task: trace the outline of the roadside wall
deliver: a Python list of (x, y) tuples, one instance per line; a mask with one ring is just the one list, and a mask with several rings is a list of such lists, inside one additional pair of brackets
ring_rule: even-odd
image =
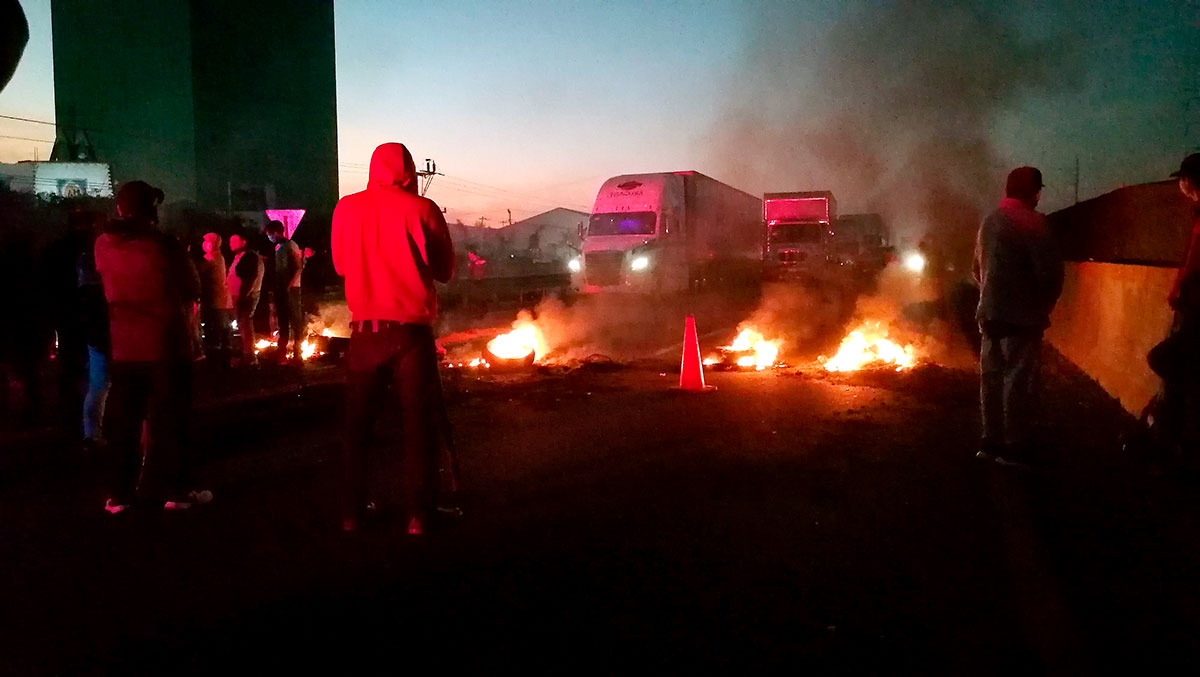
[(1047, 218), (1067, 260), (1064, 290), (1054, 312), (1047, 338), (1056, 349), (1096, 381), (1131, 413), (1138, 414), (1159, 387), (1159, 379), (1146, 365), (1146, 353), (1166, 335), (1173, 317), (1166, 301), (1186, 245), (1190, 224), (1189, 204), (1179, 192), (1174, 181), (1126, 187), (1051, 214)]
[(1054, 312), (1047, 338), (1054, 347), (1096, 381), (1131, 413), (1138, 414), (1158, 388), (1159, 379), (1148, 367), (1145, 357), (1148, 351), (1165, 336), (1172, 319), (1166, 300), (1176, 272), (1175, 268), (1154, 266), (1088, 262), (1067, 264), (1064, 291)]

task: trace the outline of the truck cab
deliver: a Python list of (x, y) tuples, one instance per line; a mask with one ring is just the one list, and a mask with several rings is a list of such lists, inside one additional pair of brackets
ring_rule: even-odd
[(768, 193), (763, 196), (763, 224), (765, 235), (763, 255), (764, 273), (768, 279), (786, 279), (820, 274), (830, 267), (837, 266), (833, 225), (836, 220), (836, 203), (832, 193), (828, 191)]

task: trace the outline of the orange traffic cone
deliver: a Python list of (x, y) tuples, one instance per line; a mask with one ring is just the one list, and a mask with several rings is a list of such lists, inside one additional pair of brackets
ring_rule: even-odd
[(691, 392), (701, 392), (716, 389), (712, 386), (706, 386), (704, 380), (697, 333), (694, 316), (687, 316), (685, 326), (685, 334), (683, 344), (679, 390)]

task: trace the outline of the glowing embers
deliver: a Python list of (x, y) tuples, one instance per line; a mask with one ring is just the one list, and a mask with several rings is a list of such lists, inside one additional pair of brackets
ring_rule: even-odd
[(710, 356), (704, 360), (704, 365), (720, 368), (762, 371), (771, 367), (782, 366), (778, 361), (782, 339), (767, 340), (760, 332), (752, 328), (744, 328), (730, 345), (718, 348), (718, 354)]
[(878, 322), (867, 322), (854, 329), (842, 340), (837, 353), (832, 358), (822, 359), (825, 370), (832, 372), (844, 372), (886, 367), (901, 371), (915, 366), (916, 360), (913, 347), (909, 345), (902, 346), (888, 339), (887, 327)]

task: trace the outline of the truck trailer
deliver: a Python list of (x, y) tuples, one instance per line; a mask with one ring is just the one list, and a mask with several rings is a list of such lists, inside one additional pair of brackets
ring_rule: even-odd
[(763, 203), (758, 198), (695, 171), (623, 175), (604, 181), (589, 219), (581, 234), (582, 256), (571, 263), (576, 288), (586, 292), (619, 291), (669, 293), (721, 284), (757, 282), (761, 275), (763, 238), (759, 217)]

